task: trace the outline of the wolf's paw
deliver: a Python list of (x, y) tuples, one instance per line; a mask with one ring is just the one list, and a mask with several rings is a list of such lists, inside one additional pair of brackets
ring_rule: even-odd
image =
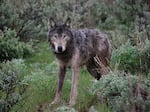
[(69, 105), (71, 107), (75, 105), (77, 103), (74, 101), (70, 100)]
[(54, 101), (52, 101), (50, 105), (54, 105), (59, 104), (61, 103), (61, 99), (54, 99)]

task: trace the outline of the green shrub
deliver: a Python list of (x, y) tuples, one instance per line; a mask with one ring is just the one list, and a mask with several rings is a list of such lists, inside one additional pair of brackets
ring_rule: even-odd
[(6, 28), (4, 27), (8, 27), (14, 29), (14, 26), (15, 28), (18, 22), (17, 20), (18, 16), (16, 12), (15, 14), (15, 9), (11, 7), (11, 5), (8, 0), (1, 0), (0, 3), (0, 15), (1, 13), (0, 18), (0, 30), (4, 31), (3, 30)]
[(112, 60), (111, 58), (112, 64), (118, 64), (119, 69), (129, 72), (127, 71), (132, 72), (138, 71), (136, 70), (138, 69), (140, 64), (138, 50), (136, 47), (137, 46), (132, 46), (129, 41), (117, 49), (113, 51), (112, 56)]
[(26, 74), (27, 76), (28, 69), (27, 71), (27, 66), (25, 65), (24, 60), (20, 59), (13, 59), (13, 60), (1, 63), (0, 64), (0, 68), (3, 72), (7, 72), (9, 70), (15, 72), (15, 73), (19, 79), (23, 79)]
[(149, 71), (150, 73), (150, 40), (145, 40), (145, 41), (141, 47), (139, 49), (140, 63), (141, 61), (140, 66), (141, 71), (148, 73)]
[(110, 37), (111, 43), (113, 48), (119, 48), (119, 47), (127, 42), (126, 36), (122, 34), (124, 33), (119, 30), (114, 30), (116, 31), (107, 31), (107, 33)]
[[(126, 26), (126, 27), (130, 27), (132, 23), (137, 15), (141, 15), (144, 13), (141, 11), (149, 10), (146, 6), (146, 1), (139, 0), (136, 2), (127, 0), (121, 1), (123, 0), (114, 0), (109, 2), (105, 0), (97, 0), (91, 1), (81, 0), (77, 2), (73, 1), (65, 0), (61, 1), (57, 0), (58, 1), (52, 0), (51, 1), (45, 0), (28, 0), (24, 1), (20, 0), (2, 0), (0, 6), (0, 13), (1, 11), (0, 20), (2, 22), (0, 25), (0, 29), (4, 31), (4, 27), (6, 27), (17, 30), (16, 31), (18, 36), (23, 40), (27, 40), (31, 38), (44, 37), (46, 37), (48, 17), (54, 17), (54, 18), (59, 20), (65, 19), (69, 16), (72, 17), (72, 26), (75, 27), (95, 27), (104, 29), (111, 30), (118, 28), (118, 25), (122, 24)], [(128, 31), (129, 33), (129, 28)]]
[(123, 70), (127, 72), (131, 72), (133, 73), (138, 72), (138, 71), (147, 73), (149, 72), (150, 64), (150, 42), (147, 38), (143, 43), (142, 41), (140, 46), (135, 46), (131, 45), (129, 41), (127, 42), (123, 45), (117, 49), (113, 51), (112, 56), (112, 61), (111, 59), (112, 64), (117, 65), (120, 70)]
[(6, 63), (0, 63), (0, 97), (1, 95), (0, 100), (0, 111), (3, 112), (7, 112), (11, 111), (12, 107), (13, 107), (21, 100), (23, 100), (23, 98), (22, 96), (24, 92), (25, 92), (28, 85), (27, 83), (23, 82), (24, 76), (27, 75), (28, 72), (27, 67), (24, 62), (24, 60), (20, 59), (19, 60), (15, 59), (14, 60), (5, 62)]
[(15, 29), (17, 36), (22, 40), (26, 41), (34, 37), (46, 36), (46, 30), (48, 29), (43, 29), (45, 28), (43, 27), (47, 25), (45, 24), (44, 26), (44, 22), (42, 21), (46, 20), (47, 22), (46, 16), (46, 12), (45, 5), (44, 1), (32, 0), (23, 1), (19, 0), (16, 1), (12, 0), (2, 0), (0, 4), (0, 14), (1, 12), (0, 19), (1, 23), (0, 26), (0, 30), (4, 31), (5, 27), (7, 27), (11, 29)]
[[(20, 8), (16, 10), (19, 12), (15, 12), (19, 15), (18, 18), (19, 24), (19, 28), (16, 28), (20, 30), (21, 31), (17, 31), (19, 36), (21, 39), (27, 41), (25, 40), (30, 40), (31, 38), (44, 37), (42, 36), (46, 37), (47, 35), (47, 29), (44, 27), (48, 25), (46, 24), (44, 24), (45, 19), (47, 23), (46, 4), (44, 1), (44, 0), (39, 1), (37, 0), (28, 0), (23, 3), (25, 4), (20, 4)], [(13, 7), (16, 8), (16, 5)]]
[(1, 95), (0, 102), (0, 111), (3, 112), (9, 112), (14, 105), (17, 104), (18, 101), (21, 100), (21, 96), (24, 92), (26, 88), (26, 85), (19, 80), (18, 77), (15, 72), (9, 71), (5, 73), (1, 71), (0, 72), (0, 97)]
[(150, 95), (150, 90), (149, 85), (150, 87), (150, 82), (149, 78), (143, 78), (139, 79), (139, 77), (130, 75), (129, 74), (119, 73), (112, 73), (108, 75), (101, 78), (100, 81), (93, 83), (93, 88), (92, 86), (91, 92), (96, 95), (97, 95), (99, 101), (102, 102), (108, 103), (108, 105), (112, 108), (113, 112), (129, 112), (133, 110), (136, 112), (146, 112), (150, 111), (149, 107), (150, 105), (150, 100), (149, 93)]
[(31, 45), (30, 45), (26, 43), (26, 44), (22, 42), (20, 42), (16, 36), (17, 36), (15, 30), (5, 29), (4, 32), (0, 31), (0, 55), (1, 53), (0, 61), (9, 60), (13, 59), (14, 58), (23, 58), (27, 56), (32, 53), (33, 49), (32, 49)]

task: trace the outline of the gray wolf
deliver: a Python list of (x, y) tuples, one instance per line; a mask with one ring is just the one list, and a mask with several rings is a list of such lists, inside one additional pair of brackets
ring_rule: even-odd
[(72, 83), (70, 95), (70, 100), (69, 104), (72, 106), (74, 105), (77, 97), (77, 88), (79, 76), (79, 73), (82, 66), (85, 65), (88, 71), (91, 75), (97, 79), (101, 79), (100, 78), (103, 73), (101, 69), (99, 68), (101, 68), (95, 59), (95, 57), (99, 57), (98, 58), (103, 65), (103, 66), (107, 67), (109, 66), (109, 62), (111, 55), (111, 46), (108, 38), (106, 34), (103, 33), (96, 29), (86, 29), (88, 28), (82, 29), (78, 29), (78, 30), (71, 28), (71, 19), (69, 18), (64, 22), (56, 22), (54, 19), (50, 18), (49, 23), (48, 39), (50, 47), (56, 58), (56, 60), (58, 64), (58, 85), (55, 98), (52, 104), (59, 103), (61, 100), (62, 88), (64, 81), (66, 70), (66, 68), (71, 68), (72, 70)]

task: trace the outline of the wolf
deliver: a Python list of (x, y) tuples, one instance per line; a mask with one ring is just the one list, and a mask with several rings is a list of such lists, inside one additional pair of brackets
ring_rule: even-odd
[(62, 89), (64, 81), (66, 71), (67, 67), (72, 69), (72, 84), (71, 88), (69, 105), (73, 106), (76, 102), (75, 103), (77, 96), (77, 86), (78, 84), (79, 74), (81, 67), (85, 65), (89, 73), (98, 80), (100, 79), (101, 75), (103, 75), (103, 71), (101, 70), (102, 66), (100, 66), (96, 60), (98, 58), (105, 68), (108, 68), (111, 55), (111, 45), (107, 35), (103, 33), (96, 29), (87, 29), (89, 28), (81, 29), (73, 29), (71, 26), (71, 19), (70, 17), (64, 22), (57, 22), (52, 18), (49, 19), (49, 23), (48, 40), (50, 47), (54, 55), (55, 55), (58, 66), (58, 85), (54, 101), (50, 104), (54, 104), (62, 102), (61, 101)]

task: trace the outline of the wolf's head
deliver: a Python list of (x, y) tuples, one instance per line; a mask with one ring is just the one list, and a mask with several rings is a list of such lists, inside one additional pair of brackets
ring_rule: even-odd
[(66, 51), (68, 44), (70, 44), (72, 40), (72, 33), (70, 29), (70, 27), (71, 19), (69, 18), (65, 21), (67, 22), (62, 23), (64, 22), (57, 22), (52, 18), (51, 17), (49, 21), (49, 25), (48, 40), (50, 45), (53, 51), (53, 52), (58, 53), (64, 53), (62, 52)]

